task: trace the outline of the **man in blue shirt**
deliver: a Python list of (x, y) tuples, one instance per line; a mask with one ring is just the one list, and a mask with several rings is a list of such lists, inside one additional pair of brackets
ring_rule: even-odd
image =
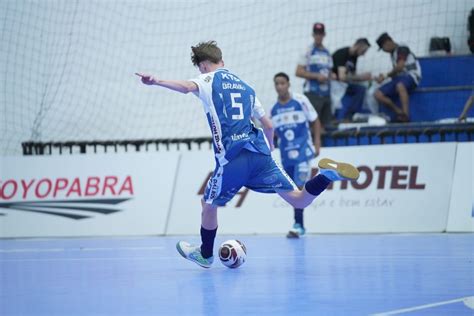
[(301, 57), (298, 63), (296, 71), (296, 76), (306, 79), (304, 85), (304, 93), (308, 98), (316, 110), (320, 119), (322, 127), (330, 125), (333, 119), (331, 107), (330, 88), (330, 81), (333, 76), (332, 73), (333, 63), (331, 54), (323, 45), (323, 40), (326, 34), (324, 24), (318, 22), (313, 25), (313, 34), (314, 42)]
[[(244, 186), (255, 191), (266, 193), (277, 193), (290, 204), (297, 208), (303, 208), (310, 204), (333, 181), (345, 179), (358, 179), (359, 171), (350, 164), (324, 159), (319, 162), (320, 173), (306, 183), (303, 190), (299, 190), (290, 178), (272, 159), (270, 152), (273, 148), (273, 127), (253, 89), (239, 77), (225, 69), (221, 50), (214, 41), (200, 43), (193, 47), (191, 59), (194, 65), (198, 67), (201, 74), (198, 78), (190, 80), (163, 80), (148, 74), (136, 73), (144, 84), (161, 86), (182, 93), (191, 92), (201, 99), (211, 132), (216, 164), (214, 172), (209, 180), (201, 203), (202, 207), (201, 228), (200, 232), (202, 243), (200, 247), (184, 241), (177, 242), (177, 250), (183, 257), (205, 268), (210, 268), (213, 262), (213, 248), (218, 225), (217, 218), (217, 208), (226, 204)], [(253, 118), (258, 119), (265, 130), (257, 129), (252, 122)]]
[[(285, 73), (280, 72), (274, 76), (274, 83), (278, 96), (278, 100), (271, 110), (271, 115), (272, 121), (278, 141), (281, 157), (282, 164), (286, 173), (290, 176), (300, 190), (311, 177), (311, 168), (310, 161), (319, 154), (320, 146), (320, 124), (317, 113), (306, 96), (296, 93), (290, 93), (289, 89), (290, 85), (289, 76)], [(287, 238), (298, 238), (305, 234), (303, 215), (304, 209), (294, 208), (294, 223), (293, 228), (287, 234)], [(312, 133), (314, 137), (313, 143)]]

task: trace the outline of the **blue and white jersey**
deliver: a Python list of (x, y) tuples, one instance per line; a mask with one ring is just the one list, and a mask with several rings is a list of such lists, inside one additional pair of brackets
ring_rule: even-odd
[(270, 149), (262, 130), (255, 127), (251, 119), (254, 118), (259, 119), (266, 114), (252, 87), (226, 69), (221, 68), (213, 72), (200, 75), (198, 78), (192, 80), (199, 88), (199, 92), (196, 93), (203, 103), (204, 108), (213, 139), (213, 146), (216, 159), (222, 167), (239, 154), (242, 149), (246, 148), (251, 151), (258, 152), (266, 155), (270, 155)]
[[(308, 49), (304, 55), (302, 55), (297, 65), (305, 66), (306, 70), (310, 72), (323, 74), (324, 75), (330, 77), (330, 74), (333, 67), (333, 62), (332, 57), (329, 51), (325, 48), (320, 48), (312, 44)], [(326, 83), (321, 83), (316, 80), (306, 80), (304, 84), (304, 92), (310, 92), (317, 95), (322, 96), (330, 96), (330, 88), (329, 81)]]
[(405, 60), (405, 65), (402, 73), (409, 74), (414, 80), (417, 86), (422, 77), (421, 72), (421, 68), (419, 62), (413, 52), (409, 48), (408, 46), (404, 45), (398, 45), (395, 49), (391, 54), (391, 58), (394, 68), (398, 64), (399, 60)]
[(293, 93), (289, 102), (285, 104), (277, 102), (273, 107), (271, 111), (271, 116), (275, 131), (277, 135), (282, 159), (283, 166), (291, 166), (311, 159), (315, 157), (315, 149), (313, 144), (311, 135), (310, 122), (314, 122), (319, 117), (317, 113), (306, 96), (297, 93)]

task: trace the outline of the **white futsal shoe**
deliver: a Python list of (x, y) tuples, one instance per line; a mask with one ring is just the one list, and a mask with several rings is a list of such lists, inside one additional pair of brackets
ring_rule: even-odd
[(359, 172), (356, 167), (350, 164), (341, 162), (337, 162), (328, 158), (324, 158), (319, 161), (318, 166), (320, 169), (320, 174), (324, 175), (327, 178), (332, 181), (345, 180), (357, 180), (359, 176)]
[(202, 256), (200, 246), (198, 246), (192, 245), (187, 242), (183, 241), (179, 241), (176, 245), (176, 247), (181, 256), (193, 262), (194, 262), (204, 268), (210, 268), (213, 262), (213, 256), (208, 258), (205, 258)]
[(305, 235), (305, 228), (300, 225), (302, 224), (296, 223), (293, 226), (293, 228), (289, 230), (288, 234), (287, 232), (287, 238), (300, 238), (301, 236)]

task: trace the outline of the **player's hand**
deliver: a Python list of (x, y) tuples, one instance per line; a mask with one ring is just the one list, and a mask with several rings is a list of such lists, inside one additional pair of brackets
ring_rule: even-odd
[(317, 76), (317, 81), (319, 81), (321, 83), (326, 83), (329, 79), (329, 77), (325, 75), (318, 73)]
[(360, 77), (363, 81), (367, 81), (372, 80), (372, 76), (371, 73), (367, 72), (368, 73), (364, 73), (360, 75)]
[(380, 84), (381, 83), (385, 80), (385, 76), (382, 74), (380, 74), (375, 78), (376, 82)]
[(146, 74), (138, 73), (136, 73), (134, 74), (140, 77), (141, 77), (142, 84), (143, 83), (147, 85), (152, 85), (156, 84), (156, 81), (154, 77), (150, 75)]

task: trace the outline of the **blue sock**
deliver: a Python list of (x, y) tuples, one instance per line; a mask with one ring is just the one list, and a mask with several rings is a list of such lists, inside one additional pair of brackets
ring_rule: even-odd
[(200, 231), (202, 244), (201, 247), (201, 253), (204, 258), (208, 258), (212, 256), (213, 256), (213, 252), (214, 242), (217, 230), (217, 228), (213, 230), (208, 230), (204, 228), (201, 225), (201, 229)]
[(305, 187), (306, 191), (312, 195), (317, 196), (322, 192), (330, 185), (331, 181), (331, 180), (320, 174), (319, 174), (307, 182), (306, 181)]
[(300, 224), (302, 228), (303, 226), (304, 228), (303, 221), (303, 213), (304, 209), (299, 209), (295, 208), (294, 211), (294, 216), (295, 224)]

